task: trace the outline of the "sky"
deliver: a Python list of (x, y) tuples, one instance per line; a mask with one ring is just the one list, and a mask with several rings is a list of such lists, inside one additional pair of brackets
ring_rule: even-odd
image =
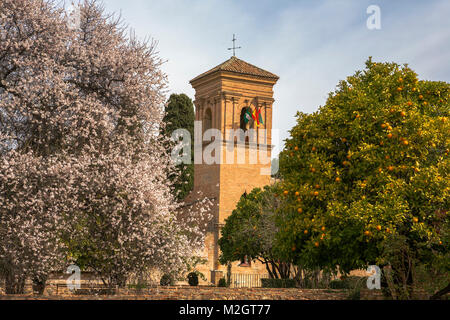
[[(296, 111), (312, 113), (325, 103), (329, 92), (334, 90), (339, 81), (364, 68), (365, 61), (372, 55), (374, 61), (386, 61), (407, 64), (418, 73), (420, 79), (445, 81), (450, 82), (450, 0), (398, 0), (394, 1), (334, 0), (323, 1), (315, 0), (129, 0), (102, 0), (106, 11), (120, 13), (124, 21), (141, 39), (152, 38), (158, 42), (158, 50), (164, 61), (163, 70), (168, 76), (168, 93), (184, 93), (194, 99), (194, 91), (188, 81), (230, 58), (233, 53), (226, 49), (232, 46), (231, 37), (236, 34), (238, 46), (243, 47), (235, 53), (237, 57), (278, 75), (280, 79), (274, 88), (273, 128), (279, 131), (279, 139), (275, 142), (274, 156), (283, 148), (283, 140), (289, 137), (289, 131), (296, 123)], [(380, 29), (369, 29), (366, 22), (373, 12), (367, 13), (369, 5), (377, 5), (380, 9)]]

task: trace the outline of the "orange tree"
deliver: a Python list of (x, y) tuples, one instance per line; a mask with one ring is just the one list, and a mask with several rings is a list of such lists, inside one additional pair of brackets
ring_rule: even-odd
[[(407, 65), (401, 66), (394, 63), (374, 63), (370, 57), (364, 69), (340, 82), (335, 91), (329, 94), (326, 104), (313, 114), (298, 113), (297, 125), (290, 131), (291, 137), (286, 140), (285, 148), (280, 155), (280, 171), (283, 181), (280, 195), (286, 204), (277, 217), (279, 229), (277, 239), (286, 255), (291, 255), (296, 262), (306, 267), (339, 270), (345, 273), (353, 269), (365, 267), (369, 264), (391, 265), (397, 283), (411, 284), (412, 267), (411, 260), (448, 255), (448, 235), (449, 181), (449, 84), (444, 82), (419, 81), (416, 74)], [(395, 261), (389, 253), (389, 244), (396, 239), (402, 239), (411, 255)], [(403, 268), (404, 263), (411, 268)]]
[(221, 231), (222, 235), (218, 242), (221, 250), (220, 261), (223, 265), (236, 261), (245, 259), (252, 260), (257, 260), (265, 265), (268, 273), (271, 278), (288, 278), (296, 275), (297, 269), (293, 266), (289, 256), (280, 254), (275, 240), (278, 229), (275, 222), (275, 218), (280, 205), (280, 199), (274, 196), (278, 193), (279, 186), (277, 184), (270, 186), (266, 186), (262, 189), (258, 188), (253, 189), (250, 193), (242, 195), (235, 209), (229, 217), (225, 220), (225, 224)]

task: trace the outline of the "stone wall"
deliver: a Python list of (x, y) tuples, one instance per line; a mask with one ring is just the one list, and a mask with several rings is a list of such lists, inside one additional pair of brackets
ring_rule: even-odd
[[(49, 286), (46, 291), (44, 296), (34, 296), (30, 293), (25, 295), (0, 295), (0, 299), (84, 299), (108, 299), (131, 300), (137, 299), (142, 300), (345, 300), (348, 296), (348, 292), (344, 290), (316, 289), (308, 289), (286, 288), (281, 289), (269, 288), (223, 288), (203, 286), (195, 287), (184, 286), (162, 287), (157, 287), (149, 289), (144, 289), (139, 293), (135, 290), (119, 289), (116, 295), (78, 295), (70, 294), (66, 288), (60, 288), (57, 296), (54, 286)], [(361, 293), (361, 299), (382, 299), (381, 291), (363, 290)]]

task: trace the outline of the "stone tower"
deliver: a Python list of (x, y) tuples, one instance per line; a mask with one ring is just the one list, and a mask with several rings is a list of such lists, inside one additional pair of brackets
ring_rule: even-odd
[[(208, 129), (216, 129), (220, 130), (219, 153), (213, 152), (214, 157), (220, 158), (222, 162), (209, 164), (203, 159), (202, 164), (196, 159), (194, 178), (194, 190), (185, 202), (195, 202), (195, 195), (199, 193), (214, 200), (215, 204), (212, 211), (214, 217), (209, 227), (206, 239), (204, 257), (208, 260), (207, 264), (197, 268), (213, 283), (217, 283), (218, 279), (226, 272), (226, 267), (219, 264), (218, 260), (220, 252), (217, 242), (220, 236), (220, 230), (226, 218), (231, 214), (240, 198), (244, 192), (249, 192), (254, 188), (270, 184), (270, 160), (272, 144), (271, 131), (272, 127), (273, 95), (273, 88), (279, 77), (233, 56), (229, 60), (194, 78), (190, 83), (195, 90), (195, 103), (196, 121), (202, 122), (202, 130), (197, 135), (203, 134)], [(265, 268), (257, 263), (251, 263), (236, 261), (232, 266), (233, 273), (266, 273)], [(246, 110), (254, 111), (257, 107), (260, 113), (262, 121), (259, 125), (252, 119), (246, 123), (244, 119)], [(242, 132), (253, 133), (255, 139), (246, 142), (238, 144), (239, 136), (230, 135), (231, 130), (243, 129), (239, 133), (242, 140)], [(196, 157), (211, 144), (211, 139), (207, 138), (196, 150)], [(238, 158), (239, 151), (246, 159)], [(251, 157), (258, 153), (257, 161)]]

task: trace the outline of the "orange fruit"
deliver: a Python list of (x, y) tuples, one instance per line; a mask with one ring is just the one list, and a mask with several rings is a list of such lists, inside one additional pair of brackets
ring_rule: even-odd
[(325, 231), (326, 227), (325, 229), (325, 226), (322, 226), (321, 229), (323, 231)]
[(363, 233), (367, 236), (371, 235), (370, 234), (370, 231), (367, 230)]
[(317, 183), (315, 186), (316, 189), (320, 189), (320, 187)]
[(298, 210), (298, 213), (302, 213), (303, 212), (302, 208), (298, 208), (297, 212)]
[(345, 142), (344, 143), (348, 140), (345, 138), (340, 139), (343, 141), (341, 142)]
[(317, 192), (316, 190), (314, 193), (314, 196), (318, 196), (319, 194), (318, 190)]
[(394, 167), (392, 166), (388, 166), (388, 170), (391, 171), (395, 170), (394, 169)]
[(400, 82), (404, 81), (403, 80), (401, 77), (397, 80)]
[(413, 222), (417, 223), (419, 221), (417, 217), (413, 217)]
[(423, 99), (423, 95), (419, 95), (419, 99)]
[(392, 138), (393, 137), (392, 133), (390, 133), (386, 136), (389, 138)]
[(390, 229), (388, 228), (386, 228), (386, 232), (389, 233), (390, 233)]
[(403, 88), (402, 87), (398, 87), (397, 90), (398, 92), (399, 90), (399, 92), (403, 90)]
[(312, 147), (312, 150), (313, 152), (316, 151), (316, 147)]
[(288, 195), (289, 192), (286, 190), (282, 193), (284, 193), (284, 195)]
[(304, 234), (308, 234), (308, 230), (304, 230)]
[(385, 122), (384, 124), (383, 122), (381, 125), (381, 128), (385, 128), (386, 126)]
[(340, 178), (338, 177), (336, 177), (335, 181), (338, 182), (340, 182)]
[(315, 168), (311, 168), (311, 172), (315, 172), (316, 171)]
[(411, 106), (413, 103), (410, 101), (407, 102), (408, 106)]
[(296, 145), (294, 149), (296, 150), (294, 151), (298, 151), (298, 147)]
[(315, 246), (318, 247), (319, 247), (319, 242), (315, 242)]
[(390, 158), (389, 154), (388, 156), (387, 154), (385, 157), (386, 160)]
[(351, 155), (347, 155), (346, 158), (349, 159), (351, 158)]
[(403, 117), (407, 116), (405, 115), (407, 114), (403, 111), (401, 111), (400, 115)]
[(404, 140), (401, 142), (405, 145), (408, 145), (410, 143), (406, 140)]
[(299, 191), (295, 192), (295, 196), (299, 196), (299, 192), (297, 192)]
[(376, 227), (378, 231), (381, 231), (382, 227), (379, 225)]

